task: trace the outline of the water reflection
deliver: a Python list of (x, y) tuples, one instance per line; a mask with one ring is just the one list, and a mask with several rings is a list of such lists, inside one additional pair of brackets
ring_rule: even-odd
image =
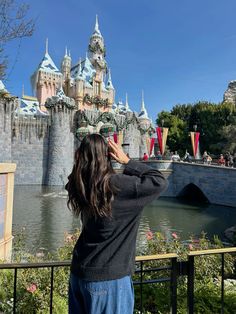
[[(63, 244), (64, 232), (71, 232), (80, 227), (79, 219), (75, 219), (67, 208), (66, 203), (67, 198), (66, 191), (57, 187), (35, 186), (15, 186), (14, 203), (13, 226), (13, 234), (15, 234), (23, 227), (25, 227), (27, 236), (26, 241), (26, 246), (29, 250), (37, 251), (43, 248), (52, 251)], [(167, 237), (171, 237), (171, 233), (176, 232), (180, 234), (182, 239), (186, 239), (193, 234), (197, 236), (204, 230), (210, 237), (217, 233), (222, 239), (224, 230), (232, 225), (236, 218), (236, 208), (225, 207), (214, 205), (203, 205), (191, 204), (171, 198), (161, 198), (145, 208), (140, 225), (137, 244), (141, 251), (146, 242), (146, 232), (150, 230), (163, 232)]]

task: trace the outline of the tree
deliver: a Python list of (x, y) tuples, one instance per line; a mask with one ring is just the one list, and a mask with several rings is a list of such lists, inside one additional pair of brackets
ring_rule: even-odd
[(200, 133), (200, 148), (202, 152), (206, 150), (211, 154), (217, 154), (227, 151), (235, 152), (236, 148), (235, 137), (236, 139), (236, 108), (235, 104), (225, 102), (217, 104), (205, 101), (201, 101), (194, 104), (175, 105), (170, 112), (163, 111), (158, 114), (157, 123), (161, 126), (161, 120), (165, 120), (165, 126), (169, 128), (167, 143), (171, 151), (177, 150), (182, 154), (186, 149), (191, 150), (190, 138), (189, 137), (189, 132), (194, 130), (194, 125), (197, 125), (197, 129)]
[(4, 54), (4, 50), (6, 43), (15, 39), (20, 38), (31, 36), (34, 30), (35, 23), (33, 19), (27, 19), (27, 15), (29, 7), (26, 3), (21, 4), (17, 4), (15, 0), (0, 0), (0, 79), (3, 79), (5, 75), (7, 66), (7, 58)]
[(162, 120), (164, 120), (164, 126), (169, 128), (168, 136), (167, 140), (167, 144), (171, 151), (177, 151), (182, 155), (185, 153), (186, 149), (190, 149), (190, 140), (188, 137), (188, 127), (187, 122), (181, 119), (177, 116), (170, 113), (166, 111), (162, 111), (162, 112), (158, 114), (157, 123), (159, 125), (161, 125)]

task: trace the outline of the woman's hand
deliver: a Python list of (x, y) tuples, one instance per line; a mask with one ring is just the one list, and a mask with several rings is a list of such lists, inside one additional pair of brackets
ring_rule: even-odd
[(121, 147), (116, 144), (116, 143), (109, 139), (108, 141), (108, 145), (110, 150), (109, 154), (118, 162), (122, 164), (126, 164), (128, 163), (130, 159), (124, 152)]

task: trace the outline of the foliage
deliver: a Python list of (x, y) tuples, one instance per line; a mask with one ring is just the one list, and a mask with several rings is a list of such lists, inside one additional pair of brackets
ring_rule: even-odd
[(0, 80), (4, 77), (7, 65), (7, 59), (4, 55), (4, 48), (6, 43), (12, 40), (29, 36), (31, 36), (34, 30), (34, 20), (26, 18), (28, 11), (29, 7), (26, 3), (17, 4), (15, 0), (1, 0), (0, 3)]
[[(30, 268), (28, 269), (20, 269), (17, 273), (17, 313), (30, 313), (45, 314), (49, 312), (50, 280), (50, 268)], [(55, 260), (59, 261), (70, 260), (72, 255), (72, 251), (79, 234), (79, 230), (74, 235), (65, 234), (65, 245), (57, 250), (57, 251), (54, 255), (38, 253), (34, 255), (27, 253), (24, 249), (24, 234), (20, 233), (16, 238), (14, 244), (13, 262), (19, 263), (22, 262), (30, 262), (28, 263), (42, 262)], [(63, 314), (68, 312), (67, 297), (68, 299), (68, 289), (69, 267), (59, 267), (54, 269), (54, 279), (53, 302), (53, 313)], [(8, 313), (12, 313), (13, 303), (13, 290), (14, 270), (2, 270), (0, 273), (0, 312)]]
[(161, 121), (164, 120), (165, 126), (169, 128), (168, 136), (167, 138), (167, 142), (168, 148), (172, 151), (178, 151), (182, 156), (185, 152), (187, 150), (185, 149), (190, 150), (190, 142), (188, 138), (188, 134), (187, 130), (188, 126), (186, 121), (181, 119), (177, 116), (165, 111), (163, 111), (158, 114), (157, 124), (161, 126)]
[[(220, 287), (221, 282), (220, 278), (221, 260), (221, 255), (208, 255), (195, 258), (195, 302), (194, 306), (196, 314), (204, 313), (220, 313), (221, 304)], [(222, 248), (223, 245), (217, 236), (211, 241), (207, 238), (204, 232), (199, 239), (191, 237), (189, 241), (182, 242), (177, 233), (172, 233), (172, 239), (165, 238), (163, 234), (159, 233), (152, 233), (150, 230), (147, 234), (147, 247), (144, 253), (148, 255), (170, 253), (177, 252), (180, 260), (186, 260), (188, 251), (199, 250), (205, 250), (211, 248)], [(160, 313), (164, 314), (170, 312), (170, 284), (165, 282), (156, 284), (146, 285), (143, 286), (143, 301), (144, 313)], [(178, 313), (184, 314), (187, 313), (187, 280), (186, 276), (181, 276), (178, 279), (177, 302), (178, 300)], [(225, 290), (225, 313), (235, 313), (236, 305), (236, 282), (234, 281), (232, 286)], [(164, 270), (157, 272), (149, 272), (143, 275), (143, 281), (158, 278), (166, 278), (170, 276), (169, 271)], [(235, 258), (228, 254), (225, 257), (225, 271), (228, 276), (233, 274), (234, 266)], [(145, 263), (144, 269), (159, 268), (167, 265), (169, 261), (163, 260)], [(136, 313), (138, 313), (138, 309), (140, 302), (140, 288), (137, 286), (135, 295), (136, 299)], [(139, 280), (139, 275), (135, 275), (135, 280)]]
[[(49, 312), (50, 279), (50, 268), (23, 269), (18, 270), (17, 291), (17, 313), (30, 313), (45, 314)], [(216, 255), (198, 257), (195, 261), (195, 313), (220, 313), (220, 266), (220, 256)], [(180, 260), (186, 260), (187, 253), (193, 250), (214, 248), (218, 248), (223, 246), (216, 236), (213, 241), (209, 241), (204, 232), (199, 239), (192, 237), (189, 241), (183, 242), (176, 233), (172, 233), (171, 238), (165, 238), (163, 234), (149, 231), (147, 234), (146, 246), (143, 254), (148, 255), (163, 253), (177, 252)], [(70, 260), (75, 243), (79, 235), (78, 231), (73, 235), (65, 234), (65, 245), (58, 249), (54, 255), (38, 253), (35, 256), (27, 253), (22, 245), (25, 241), (22, 233), (15, 238), (14, 249), (15, 253), (13, 262), (42, 262), (50, 260)], [(168, 282), (154, 284), (147, 284), (142, 286), (144, 314), (162, 314), (169, 313), (170, 305), (170, 287)], [(68, 312), (67, 297), (68, 286), (69, 268), (58, 267), (54, 269), (53, 312), (54, 313), (63, 314)], [(12, 313), (13, 301), (13, 284), (14, 274), (12, 270), (0, 270), (0, 312), (8, 313)], [(225, 282), (225, 313), (233, 313), (236, 308), (236, 284), (234, 280), (231, 282)], [(187, 305), (186, 296), (187, 291), (186, 276), (181, 276), (178, 280), (178, 313), (185, 314)], [(160, 271), (149, 272), (143, 275), (143, 281), (147, 280), (166, 277), (170, 275), (168, 270), (164, 269)], [(226, 255), (225, 262), (225, 271), (227, 275), (233, 274), (233, 268), (234, 258), (230, 255)], [(148, 269), (166, 266), (167, 260), (144, 262), (144, 269)], [(135, 285), (135, 314), (140, 313), (139, 305), (140, 303), (140, 287)], [(133, 276), (134, 281), (138, 281), (141, 275), (137, 273)]]
[(207, 151), (211, 154), (217, 155), (228, 150), (232, 153), (236, 152), (235, 134), (236, 130), (236, 108), (234, 104), (225, 102), (218, 104), (202, 101), (191, 105), (191, 104), (176, 105), (170, 112), (164, 111), (159, 113), (156, 121), (158, 125), (163, 119), (165, 126), (170, 128), (168, 137), (167, 144), (172, 151), (178, 150), (182, 155), (186, 149), (191, 151), (191, 145), (189, 136), (189, 132), (194, 130), (194, 125), (196, 125), (197, 129), (200, 133), (200, 148), (202, 152)]

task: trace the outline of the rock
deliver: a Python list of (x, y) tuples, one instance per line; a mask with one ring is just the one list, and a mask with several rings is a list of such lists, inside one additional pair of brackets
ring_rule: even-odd
[(235, 103), (236, 105), (236, 80), (234, 80), (229, 83), (228, 88), (225, 92), (224, 95), (224, 101), (229, 102)]

